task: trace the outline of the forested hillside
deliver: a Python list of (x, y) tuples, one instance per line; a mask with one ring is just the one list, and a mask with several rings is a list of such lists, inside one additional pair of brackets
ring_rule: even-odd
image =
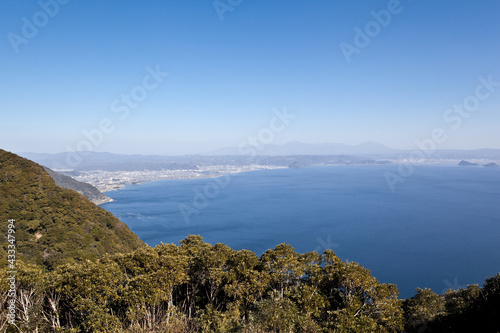
[(112, 201), (112, 199), (106, 196), (102, 193), (95, 187), (90, 184), (83, 182), (78, 181), (70, 177), (54, 171), (44, 166), (44, 169), (54, 180), (57, 185), (64, 188), (73, 190), (85, 196), (92, 202), (97, 205)]
[(144, 244), (129, 228), (110, 213), (92, 203), (82, 195), (74, 191), (59, 187), (44, 169), (38, 164), (0, 149), (0, 249), (2, 257), (6, 258), (5, 251), (7, 247), (7, 220), (15, 219), (17, 251), (17, 258), (27, 262), (37, 263), (48, 268), (52, 268), (67, 261), (101, 258), (105, 253), (131, 252)]
[(223, 244), (212, 245), (204, 242), (200, 236), (188, 236), (180, 245), (162, 244), (155, 247), (142, 247), (132, 253), (110, 255), (98, 260), (61, 265), (51, 272), (45, 272), (38, 265), (17, 263), (18, 329), (6, 323), (7, 304), (6, 297), (8, 289), (6, 272), (2, 269), (0, 279), (0, 319), (0, 328), (10, 327), (7, 332), (247, 332), (496, 332), (500, 329), (500, 275), (487, 280), (483, 289), (474, 286), (440, 295), (428, 290), (419, 290), (415, 297), (405, 300), (397, 299), (398, 291), (395, 285), (379, 283), (369, 270), (354, 262), (344, 262), (329, 249), (321, 255), (315, 252), (299, 254), (288, 244), (281, 244), (259, 256), (248, 250), (234, 250)]

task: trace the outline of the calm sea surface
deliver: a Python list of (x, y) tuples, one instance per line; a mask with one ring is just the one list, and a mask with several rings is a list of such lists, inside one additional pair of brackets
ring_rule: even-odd
[(413, 296), (416, 287), (428, 287), (437, 292), (474, 283), (482, 284), (485, 278), (500, 272), (500, 168), (445, 166), (420, 166), (402, 183), (397, 184), (394, 192), (389, 188), (384, 175), (386, 171), (398, 172), (396, 166), (336, 166), (298, 169), (265, 170), (236, 174), (219, 178), (192, 180), (166, 180), (128, 186), (123, 189), (106, 193), (114, 202), (101, 205), (128, 225), (141, 239), (152, 246), (161, 243), (177, 243), (189, 234), (200, 234), (209, 243), (224, 243), (235, 249), (250, 249), (259, 255), (267, 249), (284, 242), (291, 244), (299, 252), (333, 250), (344, 260), (355, 261), (370, 269), (381, 282), (397, 284), (402, 297)]

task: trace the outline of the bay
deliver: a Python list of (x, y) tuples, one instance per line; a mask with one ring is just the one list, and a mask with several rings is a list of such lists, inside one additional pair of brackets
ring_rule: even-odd
[(359, 262), (383, 283), (397, 283), (402, 297), (409, 297), (415, 294), (415, 287), (430, 288), (439, 293), (449, 288), (457, 288), (476, 283), (481, 285), (485, 277), (500, 273), (500, 169), (435, 165), (422, 165), (391, 190), (385, 176), (388, 171), (398, 175), (398, 166), (338, 166), (295, 169), (262, 170), (208, 179), (158, 181), (129, 186), (117, 191), (105, 193), (116, 201), (101, 205), (125, 223), (149, 245), (154, 246), (160, 243), (177, 243), (189, 234), (199, 234), (209, 243), (224, 243), (235, 249), (249, 249), (259, 254), (281, 243), (289, 243), (299, 252), (333, 250), (341, 259)]

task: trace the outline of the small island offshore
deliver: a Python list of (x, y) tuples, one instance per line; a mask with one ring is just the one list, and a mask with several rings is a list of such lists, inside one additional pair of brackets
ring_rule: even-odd
[[(480, 166), (480, 164), (467, 161), (463, 160), (458, 163), (459, 166)], [(493, 162), (485, 164), (484, 163), (483, 167), (492, 168), (498, 168), (499, 166), (499, 165)]]

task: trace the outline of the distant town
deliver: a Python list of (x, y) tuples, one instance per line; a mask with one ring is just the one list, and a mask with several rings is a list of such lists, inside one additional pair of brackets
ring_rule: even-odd
[(266, 169), (281, 169), (287, 167), (281, 166), (259, 165), (233, 166), (235, 165), (219, 165), (215, 166), (205, 166), (190, 170), (171, 170), (151, 171), (147, 170), (139, 171), (104, 171), (100, 170), (92, 171), (88, 171), (72, 177), (76, 180), (90, 184), (97, 188), (99, 191), (104, 192), (115, 190), (122, 188), (126, 185), (143, 183), (144, 182), (168, 179), (195, 179), (217, 177), (226, 174), (252, 171)]

